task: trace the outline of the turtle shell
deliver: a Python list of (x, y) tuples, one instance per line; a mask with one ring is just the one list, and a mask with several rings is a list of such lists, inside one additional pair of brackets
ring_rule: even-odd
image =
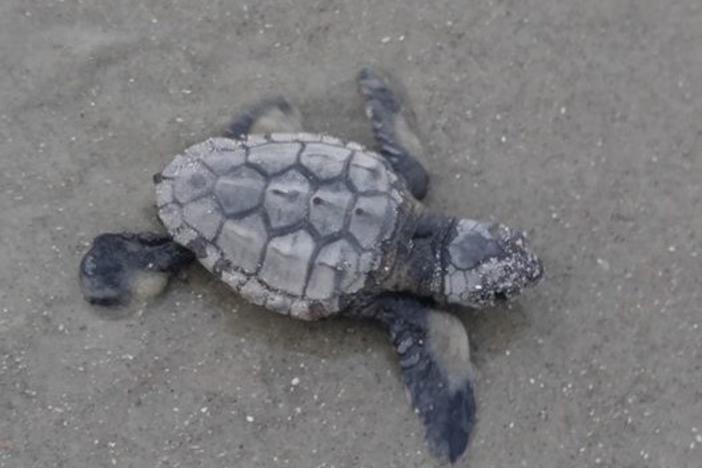
[(248, 300), (278, 312), (304, 319), (315, 319), (339, 312), (341, 297), (358, 293), (369, 286), (369, 281), (396, 249), (393, 240), (413, 202), (404, 185), (382, 157), (354, 143), (345, 144), (336, 138), (307, 134), (274, 134), (266, 136), (251, 135), (245, 140), (214, 138), (192, 146), (172, 161), (157, 178), (156, 192), (159, 217), (176, 241), (194, 251), (202, 264)]

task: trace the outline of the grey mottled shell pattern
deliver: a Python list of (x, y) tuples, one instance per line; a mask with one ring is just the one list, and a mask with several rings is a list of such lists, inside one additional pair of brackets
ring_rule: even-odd
[(336, 138), (310, 134), (274, 134), (266, 136), (253, 135), (242, 141), (220, 138), (213, 138), (192, 146), (176, 157), (162, 172), (156, 187), (159, 217), (177, 242), (193, 250), (203, 265), (248, 300), (281, 313), (304, 319), (315, 319), (339, 312), (339, 298), (362, 290), (371, 274), (381, 268), (391, 239), (413, 202), (404, 185), (382, 157), (354, 143), (345, 144)]

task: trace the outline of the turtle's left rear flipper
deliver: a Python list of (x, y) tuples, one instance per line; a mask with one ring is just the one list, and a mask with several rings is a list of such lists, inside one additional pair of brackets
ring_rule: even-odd
[(90, 303), (107, 306), (128, 304), (132, 299), (149, 299), (161, 293), (167, 284), (170, 277), (195, 259), (194, 253), (172, 241), (170, 237), (153, 233), (144, 232), (140, 233), (104, 233), (95, 238), (91, 247), (82, 260), (79, 273), (84, 297)]
[(475, 403), (473, 389), (473, 371), (470, 359), (469, 342), (464, 326), (457, 318), (447, 313), (434, 310), (413, 298), (401, 296), (387, 296), (378, 300), (377, 318), (387, 327), (394, 346), (399, 355), (404, 378), (413, 406), (421, 418), (426, 428), (426, 437), (431, 450), (435, 456), (453, 463), (465, 452), (475, 420)]

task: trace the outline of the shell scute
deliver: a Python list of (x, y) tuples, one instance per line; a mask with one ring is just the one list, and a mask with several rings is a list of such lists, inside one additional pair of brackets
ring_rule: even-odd
[(192, 160), (181, 166), (174, 181), (174, 197), (180, 204), (185, 204), (210, 192), (215, 182), (215, 177), (199, 160)]
[(268, 235), (265, 225), (260, 214), (254, 214), (240, 220), (229, 220), (225, 221), (216, 242), (228, 260), (235, 266), (249, 274), (254, 274), (258, 269), (260, 260)]
[(302, 220), (307, 213), (307, 206), (311, 188), (310, 184), (307, 178), (297, 170), (289, 170), (271, 180), (265, 192), (264, 206), (268, 215), (272, 228), (279, 228), (292, 225)]
[(259, 167), (269, 175), (280, 172), (290, 167), (296, 162), (298, 153), (302, 147), (301, 143), (293, 142), (271, 142), (252, 147), (249, 151), (248, 162)]
[(252, 209), (260, 203), (266, 183), (265, 179), (256, 170), (246, 167), (241, 167), (230, 174), (219, 178), (214, 187), (214, 192), (216, 197), (223, 209), (225, 215), (230, 216), (235, 216), (245, 211)]
[(292, 233), (271, 239), (267, 247), (263, 264), (258, 276), (270, 286), (296, 296), (301, 296), (304, 289), (306, 277), (305, 273), (315, 247), (314, 240), (309, 233), (304, 230), (299, 230)]
[(213, 240), (218, 231), (223, 219), (218, 205), (211, 197), (204, 197), (187, 204), (183, 209), (183, 218), (186, 223), (198, 232), (209, 241)]
[(349, 177), (356, 188), (359, 192), (370, 191), (379, 191), (386, 192), (390, 187), (387, 168), (378, 158), (362, 152), (357, 152), (351, 161), (349, 169)]
[(358, 241), (361, 246), (365, 249), (369, 249), (375, 246), (380, 242), (389, 238), (393, 231), (395, 225), (397, 214), (397, 208), (394, 202), (384, 195), (373, 195), (371, 196), (362, 196), (358, 198), (352, 212), (349, 227), (349, 231)]
[(308, 143), (300, 158), (301, 163), (317, 177), (322, 180), (329, 179), (339, 176), (342, 172), (345, 166), (347, 160), (352, 151), (342, 147), (338, 147), (315, 143)]
[(353, 194), (348, 189), (341, 181), (334, 184), (322, 185), (311, 197), (309, 203), (309, 221), (322, 236), (326, 236), (341, 231), (344, 226), (346, 216), (353, 198)]
[(319, 252), (313, 264), (313, 268), (306, 291), (306, 296), (315, 299), (328, 299), (340, 288), (344, 291), (355, 280), (359, 273), (358, 265), (359, 254), (353, 246), (346, 239), (340, 239), (323, 247)]

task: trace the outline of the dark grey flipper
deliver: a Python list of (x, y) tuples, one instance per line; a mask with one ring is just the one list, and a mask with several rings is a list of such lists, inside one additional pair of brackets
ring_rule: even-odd
[(416, 157), (423, 152), (422, 146), (415, 130), (414, 117), (407, 102), (402, 102), (399, 93), (392, 90), (388, 84), (388, 80), (369, 68), (363, 68), (358, 75), (358, 82), (360, 93), (366, 98), (366, 113), (371, 121), (375, 137), (378, 142), (380, 151), (388, 160), (396, 171), (402, 175), (407, 183), (410, 190), (416, 198), (421, 200), (427, 194), (429, 179), (428, 173)]
[(402, 296), (386, 296), (377, 300), (376, 318), (387, 327), (392, 341), (399, 356), (404, 378), (413, 406), (420, 416), (426, 428), (426, 437), (432, 452), (438, 458), (454, 462), (465, 452), (475, 421), (475, 403), (473, 389), (473, 369), (471, 364), (468, 338), (462, 323), (455, 317), (447, 313), (437, 311), (413, 298)]
[(249, 134), (290, 133), (302, 132), (302, 118), (300, 112), (285, 99), (282, 97), (276, 97), (261, 101), (250, 109), (237, 117), (231, 122), (225, 134), (228, 138), (240, 139)]
[(195, 255), (166, 236), (147, 232), (138, 234), (128, 233), (107, 233), (96, 236), (90, 249), (86, 254), (80, 264), (80, 280), (85, 299), (90, 303), (109, 306), (126, 304), (133, 298), (143, 299), (157, 295), (166, 287), (169, 277), (194, 260)]

